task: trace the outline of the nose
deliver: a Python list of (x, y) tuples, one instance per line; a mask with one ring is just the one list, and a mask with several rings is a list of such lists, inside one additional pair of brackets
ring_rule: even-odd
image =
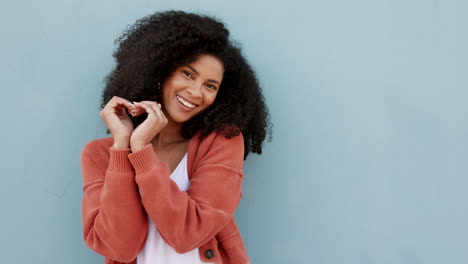
[(194, 83), (190, 85), (186, 88), (186, 89), (189, 94), (194, 98), (198, 98), (201, 97), (201, 91), (203, 84)]

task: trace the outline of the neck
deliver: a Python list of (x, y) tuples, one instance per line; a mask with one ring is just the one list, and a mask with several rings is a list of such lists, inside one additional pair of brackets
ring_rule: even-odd
[(174, 144), (185, 142), (187, 139), (185, 139), (182, 135), (182, 129), (183, 123), (176, 123), (170, 120), (169, 121), (165, 128), (158, 133), (152, 141), (152, 143), (155, 147), (159, 148), (167, 146)]

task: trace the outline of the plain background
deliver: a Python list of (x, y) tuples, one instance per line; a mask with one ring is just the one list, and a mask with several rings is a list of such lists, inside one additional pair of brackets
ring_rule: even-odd
[(264, 155), (251, 155), (246, 162), (243, 200), (235, 215), (253, 263), (385, 264), (404, 263), (413, 264), (468, 263), (468, 126), (467, 122), (468, 70), (468, 1), (391, 0), (249, 1), (158, 1), (86, 0), (2, 1), (0, 7), (0, 82), (2, 102), (0, 211), (0, 247), (2, 263), (103, 263), (103, 258), (84, 246), (81, 228), (81, 208), (82, 188), (80, 158), (82, 147), (90, 140), (107, 136), (105, 127), (98, 115), (103, 80), (113, 67), (114, 40), (137, 19), (157, 11), (179, 9), (218, 16), (228, 25), (234, 39), (241, 43), (245, 55), (257, 73), (274, 123), (273, 141), (264, 145)]

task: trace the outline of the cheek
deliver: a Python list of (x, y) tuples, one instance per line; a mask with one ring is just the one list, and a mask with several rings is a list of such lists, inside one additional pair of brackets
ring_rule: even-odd
[(176, 87), (182, 86), (187, 84), (191, 81), (185, 77), (181, 76), (177, 76), (172, 79), (172, 85)]
[(205, 98), (207, 98), (207, 102), (206, 100), (208, 106), (212, 105), (214, 102), (216, 98), (216, 94), (211, 94)]

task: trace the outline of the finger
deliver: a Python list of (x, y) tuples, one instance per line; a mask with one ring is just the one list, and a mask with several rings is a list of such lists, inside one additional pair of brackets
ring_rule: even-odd
[(133, 105), (129, 100), (116, 96), (115, 96), (109, 101), (108, 105), (112, 107), (114, 107), (118, 105), (122, 105), (126, 107), (126, 108), (130, 110), (132, 107), (133, 109)]
[(128, 109), (130, 113), (130, 111), (135, 108), (134, 107), (132, 103), (130, 101), (120, 97), (116, 96), (114, 96), (106, 105), (103, 110), (106, 112), (110, 112), (113, 113), (121, 111), (121, 108), (124, 107)]
[(144, 104), (152, 108), (155, 112), (159, 112), (160, 110), (160, 108), (158, 107), (154, 107), (158, 104), (156, 102), (152, 101), (141, 101), (140, 103)]
[(115, 110), (115, 114), (120, 118), (128, 118), (128, 115), (126, 111), (126, 108), (121, 105), (119, 105), (114, 108)]
[(142, 111), (147, 113), (149, 117), (157, 118), (156, 114), (151, 106), (144, 102), (137, 102), (139, 103), (134, 103), (135, 106), (140, 107), (140, 108)]
[(135, 111), (134, 109), (130, 110), (126, 107), (123, 105), (117, 105), (114, 109), (115, 114), (120, 118), (128, 118), (130, 114), (131, 115), (133, 114), (131, 113)]
[(159, 121), (160, 120), (165, 121), (166, 119), (165, 115), (164, 114), (161, 109), (161, 105), (158, 103), (154, 101), (144, 101), (142, 102), (149, 106), (154, 110), (155, 114)]
[(146, 104), (152, 107), (152, 109), (157, 113), (159, 113), (163, 112), (161, 110), (160, 104), (156, 102), (152, 101), (145, 101)]
[(132, 117), (135, 117), (140, 115), (144, 113), (146, 113), (146, 111), (140, 104), (139, 106), (137, 102), (133, 102), (132, 107), (132, 108), (129, 112)]

